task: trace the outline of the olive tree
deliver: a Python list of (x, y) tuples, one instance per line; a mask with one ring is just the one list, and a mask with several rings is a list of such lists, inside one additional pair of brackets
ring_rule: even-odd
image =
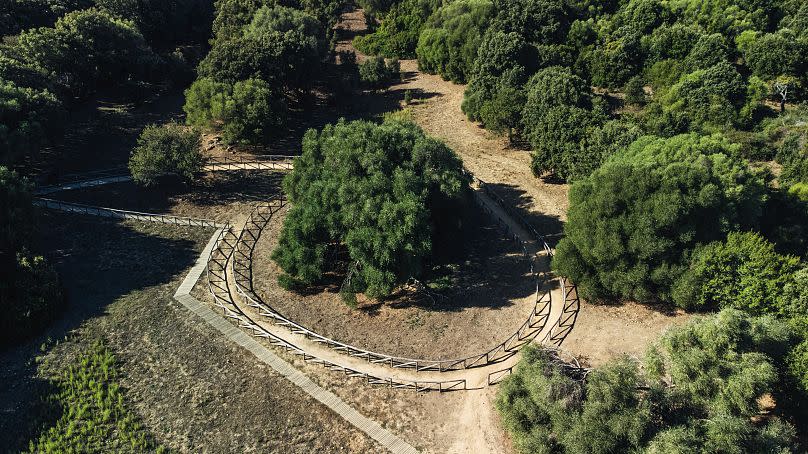
[(320, 281), (331, 265), (326, 259), (329, 248), (335, 246), (347, 250), (351, 263), (343, 290), (350, 293), (363, 292), (374, 298), (388, 296), (396, 286), (421, 273), (423, 262), (430, 257), (432, 233), (439, 225), (456, 222), (456, 203), (451, 203), (463, 194), (468, 182), (459, 158), (443, 143), (427, 136), (413, 122), (389, 120), (380, 125), (362, 121), (344, 122), (326, 126), (322, 131), (309, 130), (303, 138), (303, 153), (295, 162), (294, 170), (284, 180), (284, 190), (292, 205), (285, 220), (273, 258), (285, 272), (278, 281), (289, 288), (311, 285)]
[(696, 246), (723, 239), (730, 231), (756, 226), (759, 220), (765, 195), (764, 177), (748, 168), (747, 163), (737, 156), (737, 147), (721, 136), (700, 136), (692, 134), (664, 139), (650, 136), (641, 138), (611, 157), (589, 177), (575, 182), (570, 189), (570, 206), (564, 239), (559, 243), (553, 264), (556, 271), (577, 283), (582, 296), (588, 299), (634, 299), (643, 302), (658, 300), (671, 301), (672, 285), (687, 268), (685, 259)]
[(164, 126), (156, 125), (146, 126), (138, 139), (137, 144), (130, 157), (129, 167), (135, 181), (146, 186), (155, 185), (158, 177), (167, 174), (176, 174), (187, 182), (192, 181), (195, 174), (201, 170), (204, 162), (201, 152), (201, 136), (200, 131), (175, 124), (169, 124)]

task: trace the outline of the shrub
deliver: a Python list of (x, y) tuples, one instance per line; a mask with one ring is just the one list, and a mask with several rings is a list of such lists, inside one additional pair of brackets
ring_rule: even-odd
[(373, 88), (379, 88), (390, 83), (397, 78), (400, 79), (400, 62), (396, 59), (392, 59), (388, 64), (383, 57), (370, 57), (359, 65), (359, 77), (362, 82)]
[(724, 61), (707, 69), (699, 70), (684, 76), (677, 84), (673, 86), (661, 100), (667, 123), (674, 125), (672, 129), (682, 132), (689, 130), (711, 129), (731, 127), (739, 121), (739, 111), (744, 106), (747, 88), (741, 76), (729, 62)]
[(441, 75), (444, 79), (459, 83), (465, 83), (471, 75), (483, 34), (489, 23), (493, 10), (493, 5), (490, 0), (460, 0), (443, 6), (430, 16), (420, 35), (416, 52), (420, 69), (428, 73)]
[(20, 161), (27, 156), (33, 156), (45, 145), (53, 142), (59, 135), (63, 126), (64, 114), (61, 104), (51, 92), (19, 87), (11, 82), (7, 82), (0, 79), (0, 164), (12, 164)]
[(765, 193), (764, 177), (750, 170), (746, 162), (737, 157), (737, 148), (721, 136), (682, 135), (667, 139), (646, 136), (609, 158), (604, 165), (587, 178), (573, 184), (570, 191), (570, 207), (564, 237), (559, 244), (552, 266), (556, 271), (577, 283), (582, 296), (589, 299), (629, 298), (644, 301), (658, 300), (671, 301), (671, 286), (686, 269), (684, 261), (690, 251), (698, 245), (722, 239), (728, 233), (741, 227), (755, 227), (759, 221)]
[(152, 125), (146, 126), (138, 139), (137, 145), (130, 156), (129, 167), (135, 181), (146, 186), (155, 185), (158, 177), (169, 173), (178, 175), (187, 182), (192, 181), (195, 174), (201, 170), (204, 160), (200, 150), (201, 146), (201, 135), (199, 130), (191, 129), (175, 124), (169, 124), (164, 126)]
[(366, 54), (383, 56), (389, 58), (414, 58), (420, 33), (428, 17), (440, 6), (440, 2), (435, 0), (404, 0), (394, 4), (386, 14), (379, 28), (371, 34), (354, 38), (354, 44), (357, 50)]
[(646, 95), (644, 87), (645, 83), (641, 76), (635, 76), (628, 81), (624, 88), (625, 100), (628, 104), (639, 106), (646, 104)]
[(286, 123), (287, 117), (287, 107), (283, 95), (266, 82), (260, 79), (250, 79), (237, 82), (233, 87), (232, 93), (227, 97), (223, 114), (223, 138), (227, 143), (260, 144), (266, 143), (281, 130)]
[(273, 86), (261, 79), (249, 79), (237, 82), (233, 85), (216, 82), (207, 78), (200, 78), (186, 92), (186, 102), (184, 108), (187, 115), (186, 122), (190, 125), (222, 130), (225, 143), (258, 144), (266, 143), (281, 130), (287, 121), (288, 109), (283, 95)]
[(793, 302), (786, 299), (783, 290), (787, 285), (793, 282), (794, 274), (801, 266), (798, 257), (782, 255), (775, 252), (774, 246), (758, 234), (750, 232), (734, 232), (729, 234), (725, 241), (711, 243), (696, 250), (691, 259), (689, 268), (675, 285), (673, 293), (673, 298), (677, 305), (689, 310), (714, 310), (730, 307), (742, 310), (751, 314), (763, 314), (788, 315), (799, 312), (794, 309)]
[(624, 357), (613, 360), (589, 373), (584, 380), (566, 373), (553, 360), (549, 352), (528, 346), (512, 375), (501, 384), (495, 403), (505, 427), (511, 434), (518, 452), (526, 453), (641, 452), (720, 452), (731, 446), (741, 452), (788, 452), (795, 444), (795, 429), (776, 417), (754, 422), (751, 417), (759, 413), (759, 398), (779, 390), (777, 367), (790, 343), (787, 327), (768, 318), (750, 318), (737, 311), (725, 311), (712, 317), (698, 319), (683, 327), (672, 329), (645, 357), (646, 368), (641, 369), (635, 360)]
[(288, 277), (281, 276), (279, 282), (300, 287), (321, 281), (327, 269), (326, 252), (331, 244), (347, 249), (352, 264), (344, 286), (350, 293), (363, 292), (372, 298), (384, 297), (409, 278), (420, 274), (423, 261), (430, 256), (432, 231), (456, 220), (452, 207), (455, 200), (463, 194), (468, 182), (458, 157), (442, 143), (425, 135), (414, 123), (389, 120), (380, 125), (359, 121), (326, 126), (321, 132), (309, 130), (303, 139), (303, 155), (295, 161), (294, 171), (284, 179), (284, 189), (292, 205), (284, 222), (278, 245), (272, 256)]
[(85, 96), (94, 91), (101, 85), (119, 83), (130, 79), (143, 80), (148, 76), (157, 59), (134, 24), (93, 8), (69, 13), (58, 20), (52, 28), (37, 28), (21, 33), (14, 46), (14, 50), (19, 53), (22, 61), (32, 62), (53, 80), (57, 80), (74, 96)]
[(805, 52), (805, 47), (790, 30), (785, 30), (775, 33), (764, 34), (753, 40), (743, 54), (748, 66), (754, 74), (766, 80), (772, 80), (779, 76), (784, 75), (798, 76), (804, 73), (806, 67)]

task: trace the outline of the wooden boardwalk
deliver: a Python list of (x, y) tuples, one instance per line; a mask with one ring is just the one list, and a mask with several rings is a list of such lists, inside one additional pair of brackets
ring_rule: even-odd
[(188, 309), (224, 335), (229, 340), (245, 349), (318, 401), (328, 407), (354, 426), (365, 433), (391, 452), (398, 454), (413, 454), (418, 452), (415, 448), (382, 427), (374, 421), (366, 417), (347, 404), (337, 396), (316, 384), (305, 375), (242, 330), (235, 326), (208, 306), (190, 295), (191, 290), (205, 269), (208, 257), (221, 231), (215, 233), (195, 264), (176, 291), (174, 298)]

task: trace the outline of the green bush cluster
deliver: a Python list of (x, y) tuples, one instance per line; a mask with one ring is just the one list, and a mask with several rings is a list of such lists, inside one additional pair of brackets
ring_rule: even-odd
[(353, 42), (357, 50), (366, 54), (382, 56), (388, 58), (414, 58), (421, 31), (430, 15), (440, 7), (440, 2), (436, 0), (403, 0), (399, 2), (394, 2), (388, 11), (384, 13), (383, 20), (380, 26), (371, 34), (356, 37)]
[(420, 70), (428, 73), (441, 75), (444, 79), (459, 83), (466, 83), (471, 73), (483, 35), (488, 26), (493, 12), (493, 3), (489, 0), (459, 0), (442, 6), (429, 17), (419, 37), (416, 53)]
[(166, 174), (172, 174), (177, 175), (187, 182), (193, 181), (195, 174), (202, 170), (204, 161), (201, 152), (201, 135), (200, 131), (175, 124), (169, 124), (164, 126), (148, 125), (142, 132), (133, 151), (129, 160), (129, 169), (135, 181), (146, 186), (154, 185), (159, 177)]
[(380, 88), (395, 81), (396, 79), (400, 80), (401, 76), (400, 62), (396, 59), (392, 59), (387, 63), (383, 57), (370, 57), (359, 65), (358, 72), (360, 80), (365, 84), (373, 88)]
[(292, 205), (284, 222), (278, 245), (272, 256), (285, 273), (278, 281), (286, 287), (307, 286), (321, 281), (332, 265), (327, 260), (327, 252), (334, 247), (346, 249), (351, 262), (344, 289), (348, 293), (363, 292), (374, 298), (388, 296), (395, 287), (420, 274), (431, 253), (433, 232), (456, 222), (457, 199), (463, 195), (469, 181), (463, 171), (461, 161), (445, 144), (427, 136), (412, 122), (390, 119), (379, 125), (362, 121), (329, 125), (321, 131), (309, 130), (303, 139), (303, 154), (295, 162), (294, 170), (284, 180), (284, 190)]
[(760, 412), (760, 399), (768, 395), (786, 399), (792, 397), (779, 384), (785, 374), (784, 357), (793, 343), (787, 327), (771, 318), (752, 318), (738, 311), (726, 310), (716, 315), (697, 319), (682, 327), (672, 329), (644, 356), (643, 367), (635, 360), (624, 356), (594, 370), (583, 381), (568, 375), (554, 363), (547, 352), (530, 346), (513, 373), (500, 387), (496, 405), (519, 453), (642, 452), (792, 452), (796, 439), (795, 427), (782, 417), (766, 418), (756, 423), (751, 419)]

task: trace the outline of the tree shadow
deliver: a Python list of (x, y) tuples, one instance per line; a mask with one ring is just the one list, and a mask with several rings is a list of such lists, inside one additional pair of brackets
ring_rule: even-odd
[[(23, 448), (32, 432), (24, 433), (41, 411), (41, 396), (48, 391), (48, 382), (37, 377), (36, 357), (41, 353), (50, 341), (63, 339), (90, 319), (103, 315), (112, 302), (137, 290), (166, 284), (173, 281), (195, 263), (204, 240), (213, 231), (196, 229), (196, 240), (183, 239), (191, 228), (149, 224), (137, 229), (116, 220), (52, 212), (43, 212), (38, 222), (39, 230), (37, 250), (42, 251), (58, 272), (64, 289), (65, 301), (54, 321), (43, 330), (30, 338), (0, 351), (0, 379), (4, 385), (0, 389), (0, 445), (15, 452)], [(152, 301), (140, 301), (135, 304), (152, 304)]]
[[(253, 200), (265, 200), (271, 196), (281, 193), (281, 185), (286, 172), (265, 170), (214, 171), (203, 175), (190, 186), (174, 175), (159, 178), (156, 185), (148, 187), (141, 186), (132, 181), (61, 192), (51, 197), (63, 201), (124, 210), (163, 214), (170, 214), (178, 204), (189, 203), (203, 209), (217, 207), (233, 203), (249, 202)], [(190, 217), (204, 217), (201, 213)]]
[(488, 186), (494, 190), (506, 203), (515, 208), (518, 214), (522, 216), (536, 231), (543, 235), (550, 246), (554, 248), (562, 235), (564, 225), (558, 215), (549, 215), (530, 209), (533, 204), (533, 198), (522, 189), (514, 185), (498, 183), (488, 183)]

